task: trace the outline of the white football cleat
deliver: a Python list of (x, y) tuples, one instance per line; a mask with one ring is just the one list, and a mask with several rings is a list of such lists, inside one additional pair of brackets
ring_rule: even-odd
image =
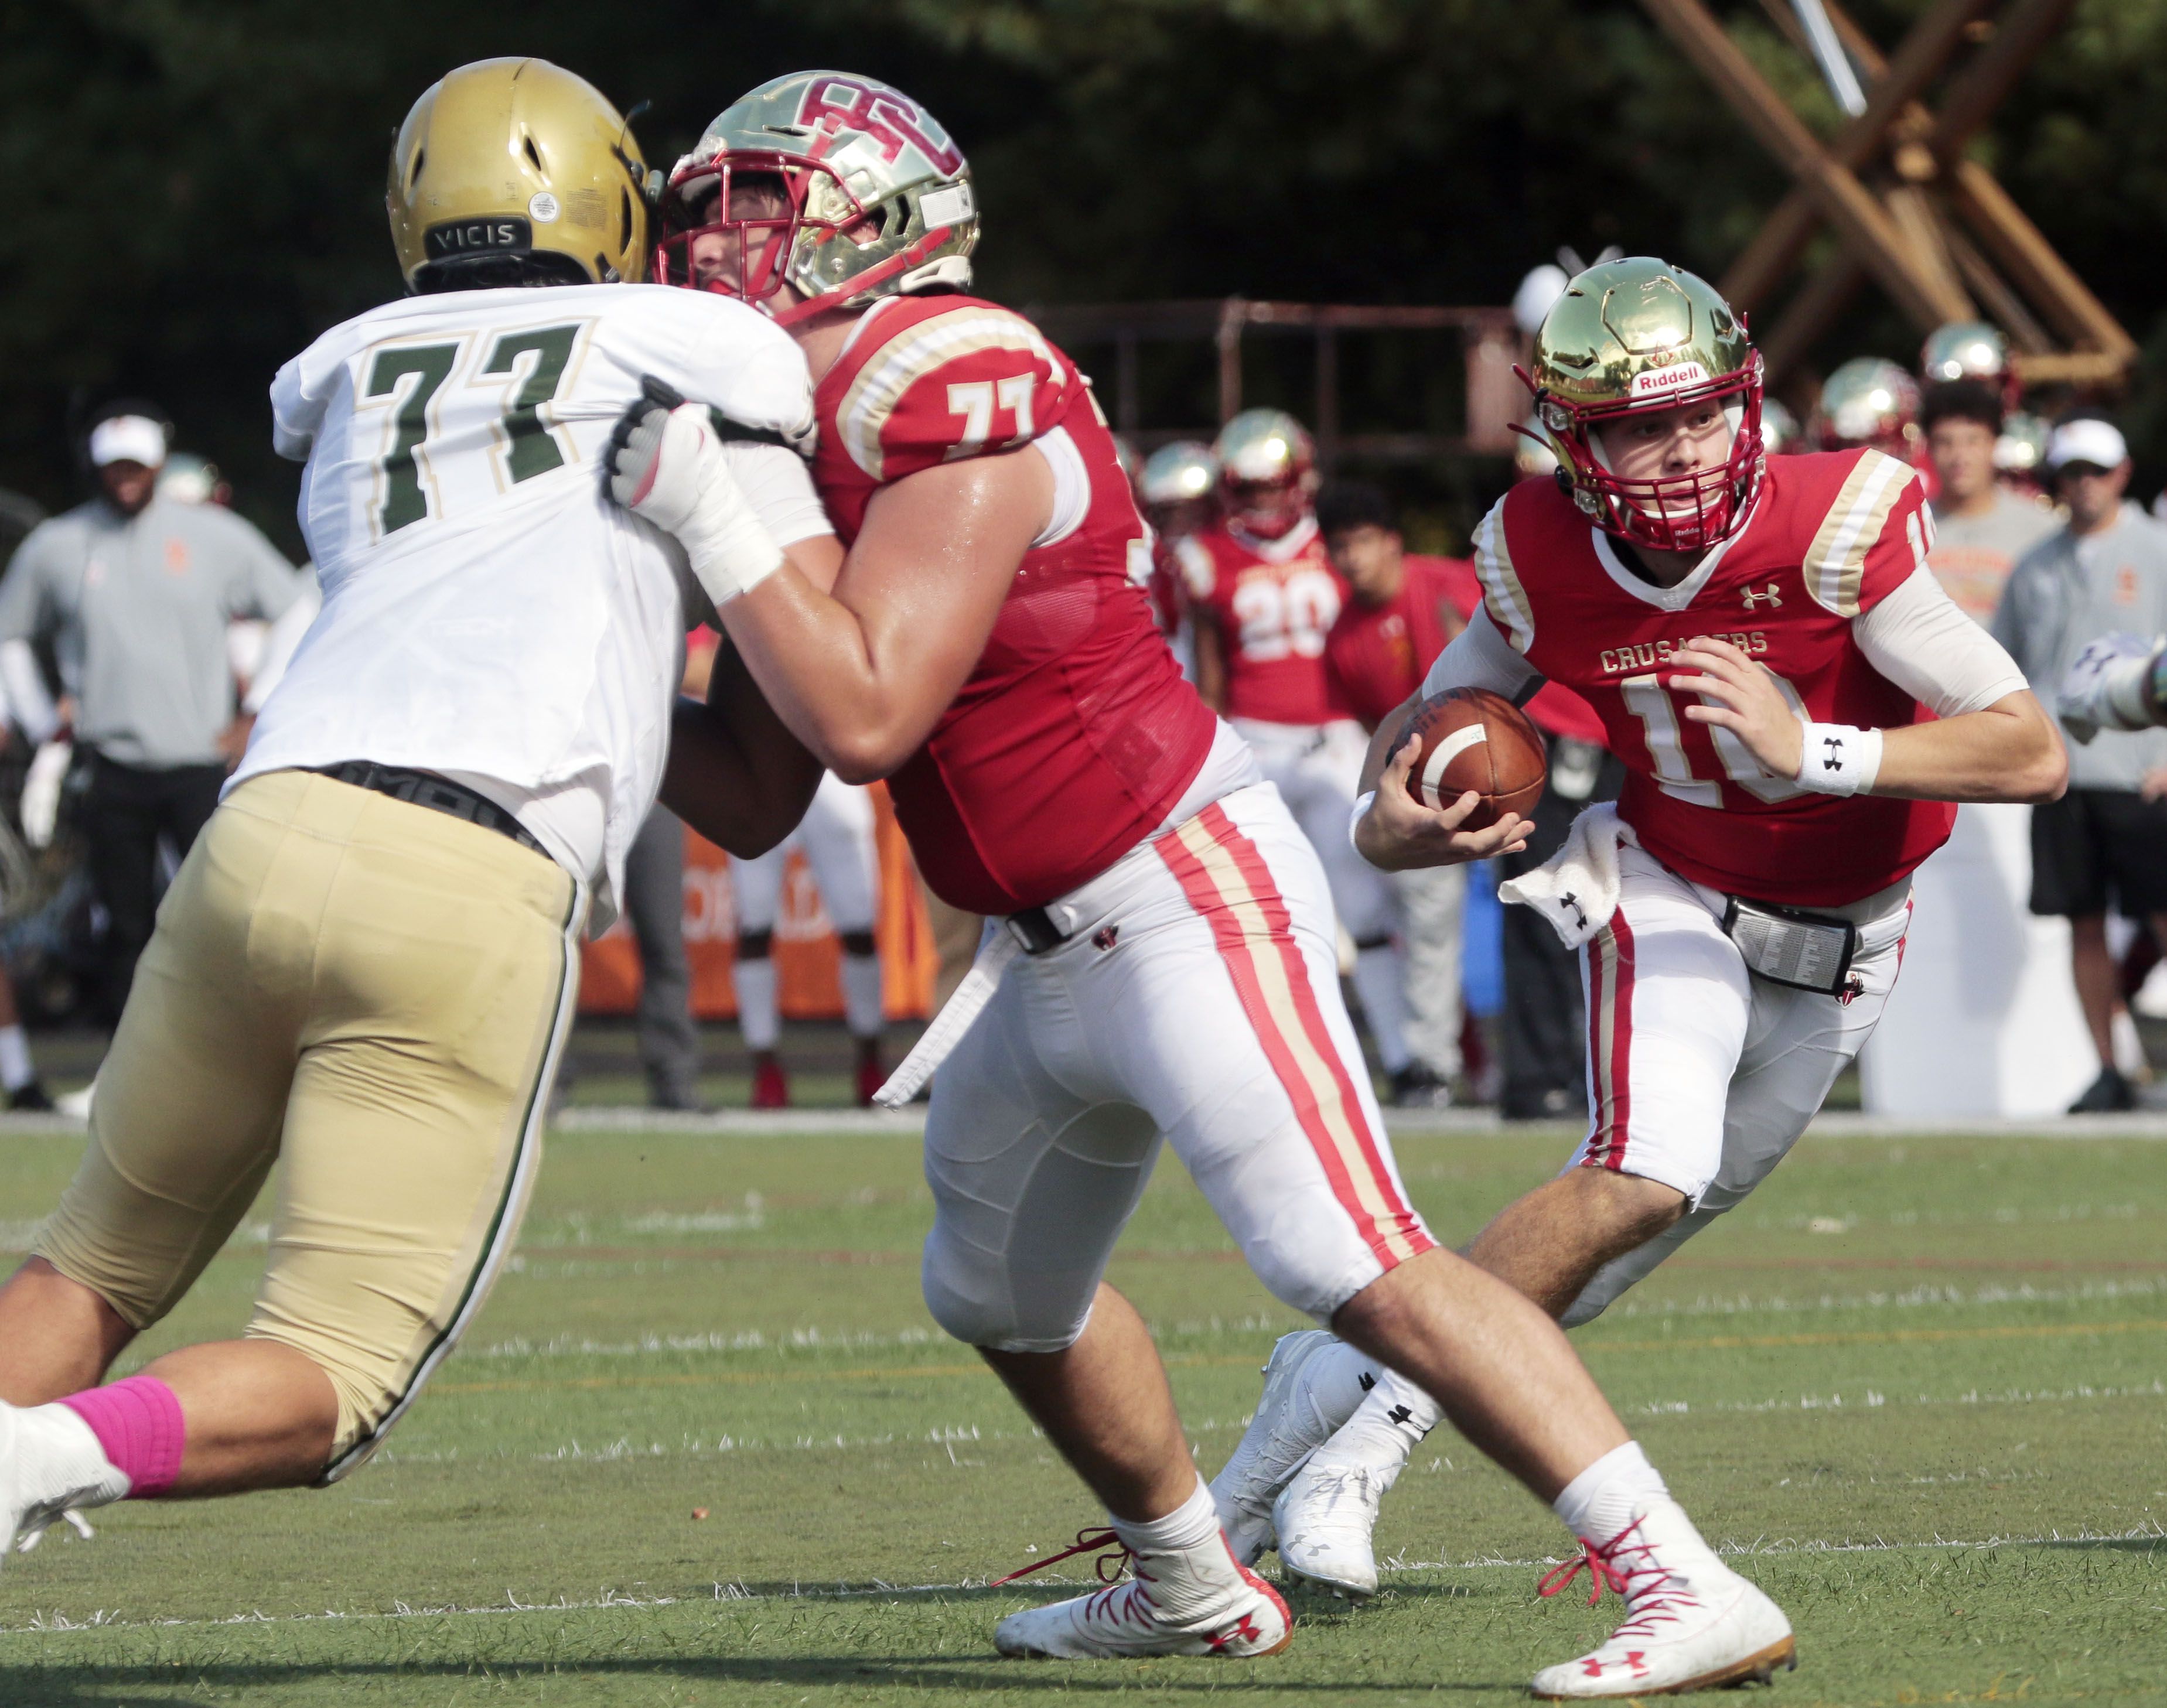
[(1795, 1641), (1786, 1616), (1762, 1591), (1720, 1563), (1676, 1502), (1666, 1498), (1651, 1503), (1628, 1528), (1602, 1546), (1584, 1543), (1583, 1556), (1552, 1572), (1542, 1582), (1541, 1594), (1561, 1592), (1584, 1567), (1595, 1576), (1591, 1605), (1608, 1586), (1626, 1599), (1629, 1615), (1605, 1642), (1587, 1655), (1539, 1671), (1531, 1684), (1532, 1695), (1548, 1700), (1666, 1695), (1768, 1680), (1775, 1671), (1797, 1666)]
[(131, 1485), (127, 1476), (108, 1463), (92, 1430), (75, 1412), (57, 1404), (22, 1409), (0, 1402), (0, 1563), (9, 1552), (28, 1552), (37, 1545), (50, 1524), (64, 1516), (87, 1536), (90, 1527), (72, 1509), (101, 1505), (124, 1497)]
[(1348, 1420), (1335, 1404), (1320, 1412), (1319, 1398), (1303, 1375), (1318, 1356), (1340, 1345), (1329, 1331), (1315, 1330), (1291, 1332), (1278, 1340), (1264, 1370), (1264, 1383), (1252, 1420), (1238, 1445), (1209, 1485), (1230, 1546), (1238, 1563), (1248, 1568), (1276, 1545), (1272, 1512), (1279, 1494), (1313, 1452)]
[[(1158, 1655), (1189, 1655), (1250, 1659), (1279, 1653), (1293, 1642), (1292, 1619), (1285, 1603), (1270, 1584), (1232, 1559), (1230, 1550), (1216, 1574), (1227, 1578), (1218, 1594), (1199, 1599), (1192, 1591), (1179, 1614), (1168, 1612), (1153, 1594), (1163, 1587), (1142, 1559), (1129, 1557), (1131, 1578), (1080, 1597), (1019, 1611), (1003, 1618), (995, 1629), (995, 1647), (1004, 1656), (1041, 1658), (1122, 1658)], [(1161, 1556), (1148, 1563), (1162, 1568), (1178, 1563), (1178, 1557)], [(1225, 1547), (1223, 1536), (1214, 1539), (1213, 1547)]]
[(1274, 1504), (1272, 1516), (1282, 1564), (1288, 1575), (1357, 1604), (1375, 1594), (1379, 1579), (1371, 1540), (1381, 1499), (1391, 1482), (1364, 1466), (1322, 1463), (1314, 1456), (1290, 1481)]

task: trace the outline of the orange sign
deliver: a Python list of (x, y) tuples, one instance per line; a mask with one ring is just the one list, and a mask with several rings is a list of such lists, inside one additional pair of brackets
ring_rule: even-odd
[[(873, 785), (878, 872), (878, 911), (875, 933), (882, 957), (886, 1011), (890, 1019), (924, 1018), (930, 1013), (937, 964), (912, 861), (883, 786)], [(781, 1013), (792, 1019), (839, 1019), (843, 1013), (838, 942), (805, 859), (794, 850), (789, 856), (773, 947)], [(736, 924), (729, 858), (722, 850), (686, 829), (682, 921), (692, 976), (692, 1008), (697, 1018), (734, 1018), (738, 1008), (732, 980)], [(580, 1008), (582, 1013), (620, 1014), (633, 1011), (640, 986), (639, 956), (626, 917), (622, 913), (607, 932), (585, 945)]]

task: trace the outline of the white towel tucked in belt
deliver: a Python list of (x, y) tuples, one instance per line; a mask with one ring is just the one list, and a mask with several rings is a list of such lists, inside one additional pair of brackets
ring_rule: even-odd
[(1618, 906), (1620, 890), (1618, 851), (1620, 842), (1634, 840), (1630, 830), (1619, 817), (1614, 804), (1605, 802), (1586, 808), (1576, 818), (1562, 847), (1543, 865), (1498, 886), (1502, 901), (1533, 906), (1549, 921), (1567, 949), (1578, 949), (1608, 924)]
[(962, 1038), (994, 995), (1009, 964), (1022, 952), (1020, 942), (1000, 920), (984, 936), (970, 970), (915, 1044), (873, 1097), (873, 1102), (893, 1111), (907, 1106)]

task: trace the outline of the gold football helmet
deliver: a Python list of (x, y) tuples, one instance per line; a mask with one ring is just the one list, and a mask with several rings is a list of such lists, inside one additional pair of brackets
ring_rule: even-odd
[(1825, 380), (1819, 399), (1820, 436), (1825, 450), (1868, 445), (1908, 461), (1919, 432), (1916, 423), (1921, 397), (1916, 383), (1898, 363), (1879, 357), (1861, 357), (1843, 362)]
[(501, 58), (474, 62), (449, 72), (416, 101), (398, 133), (390, 159), (386, 202), (395, 247), (411, 291), (493, 285), (637, 281), (644, 277), (648, 248), (647, 170), (625, 119), (585, 80), (541, 59)]
[[(1724, 540), (1741, 523), (1765, 466), (1762, 440), (1762, 366), (1740, 320), (1713, 288), (1696, 276), (1654, 257), (1629, 257), (1597, 264), (1574, 278), (1545, 316), (1534, 340), (1533, 373), (1520, 373), (1533, 393), (1543, 438), (1560, 462), (1555, 478), (1580, 510), (1605, 531), (1656, 549), (1697, 551)], [(1687, 474), (1628, 480), (1611, 472), (1597, 431), (1604, 421), (1634, 414), (1710, 400), (1730, 417), (1731, 441), (1726, 461)]]
[(1308, 515), (1317, 484), (1313, 441), (1308, 432), (1292, 415), (1282, 410), (1258, 408), (1239, 411), (1223, 426), (1211, 450), (1218, 468), (1222, 500), (1228, 519), (1253, 536), (1267, 540), (1285, 537)]
[[(665, 235), (654, 259), (656, 281), (738, 296), (786, 325), (830, 309), (862, 307), (885, 295), (968, 288), (979, 223), (968, 163), (941, 125), (901, 91), (865, 76), (815, 71), (776, 78), (744, 95), (714, 119), (694, 148), (672, 170), (664, 202)], [(732, 208), (732, 182), (744, 177), (776, 192), (771, 208)], [(784, 305), (773, 299), (786, 284), (799, 300)]]

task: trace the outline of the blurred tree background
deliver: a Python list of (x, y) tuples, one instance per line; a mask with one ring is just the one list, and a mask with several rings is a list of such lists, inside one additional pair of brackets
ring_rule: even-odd
[[(621, 105), (652, 101), (637, 130), (651, 161), (667, 165), (727, 100), (769, 75), (820, 64), (888, 78), (925, 102), (969, 151), (986, 215), (979, 288), (1015, 304), (1243, 293), (1317, 301), (1497, 304), (1560, 245), (1656, 251), (1717, 275), (1788, 182), (1630, 0), (746, 0), (723, 6), (654, 0), (625, 13), (588, 0), (388, 0), (352, 9), (294, 0), (60, 0), (0, 16), (0, 156), (10, 190), (0, 239), (0, 480), (56, 509), (81, 495), (67, 424), (115, 393), (148, 394), (174, 413), (183, 446), (214, 457), (235, 481), (240, 506), (293, 547), (295, 471), (269, 452), (264, 392), (278, 365), (326, 326), (398, 291), (379, 200), (389, 134), (419, 91), (449, 66), (493, 54), (536, 53), (580, 71)], [(2021, 203), (2146, 348), (2124, 417), (2134, 426), (2147, 494), (2167, 470), (2167, 304), (2157, 260), (2167, 221), (2167, 0), (2086, 0), (1977, 147)], [(1838, 117), (1811, 70), (1754, 11), (1730, 7), (1725, 19), (1762, 69), (1827, 130)], [(1817, 354), (1823, 366), (1864, 350), (1915, 360), (1918, 337), (1870, 295)], [(1859, 0), (1855, 14), (1891, 45), (1926, 0)], [(1167, 372), (1163, 384), (1198, 392), (1188, 418), (1202, 420), (1208, 375)]]

